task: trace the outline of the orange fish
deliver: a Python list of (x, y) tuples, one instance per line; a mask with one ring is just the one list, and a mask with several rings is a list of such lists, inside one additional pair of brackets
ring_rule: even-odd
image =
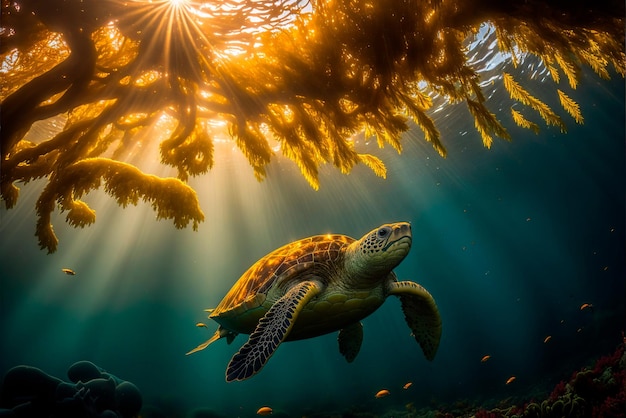
[(515, 381), (516, 379), (516, 377), (515, 376), (511, 376), (506, 382), (506, 385), (508, 385)]
[(410, 382), (407, 382), (403, 387), (404, 391), (405, 390), (409, 389), (412, 385), (414, 383)]
[(551, 339), (552, 338), (551, 335), (548, 335), (544, 340), (543, 342), (546, 343), (548, 343)]
[(384, 389), (376, 393), (375, 397), (377, 398), (381, 398), (389, 395), (391, 393), (388, 390)]
[(588, 303), (585, 303), (581, 305), (580, 309), (581, 311), (588, 308), (593, 308), (593, 305)]
[(203, 327), (208, 328), (206, 324), (201, 322), (196, 323), (196, 326), (199, 327)]
[(66, 274), (69, 275), (76, 275), (76, 272), (71, 269), (67, 268), (62, 268), (61, 271)]
[(271, 408), (267, 406), (262, 406), (264, 407), (259, 408), (257, 412), (257, 414), (262, 416), (271, 415), (273, 412), (272, 408)]
[(481, 362), (483, 362), (483, 363), (489, 360), (492, 357), (489, 355), (484, 355), (486, 356), (482, 357)]

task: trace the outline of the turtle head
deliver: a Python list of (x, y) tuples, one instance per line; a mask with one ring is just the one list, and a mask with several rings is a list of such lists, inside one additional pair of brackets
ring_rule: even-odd
[(386, 224), (371, 231), (358, 240), (351, 243), (346, 250), (345, 266), (348, 276), (359, 282), (384, 279), (407, 255), (411, 247), (412, 237), (410, 224), (405, 222)]

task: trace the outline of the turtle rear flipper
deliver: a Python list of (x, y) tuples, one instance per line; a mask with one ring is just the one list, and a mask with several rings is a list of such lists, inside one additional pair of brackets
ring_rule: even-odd
[(357, 322), (344, 328), (339, 331), (338, 340), (340, 353), (346, 358), (347, 362), (351, 363), (355, 359), (359, 352), (363, 339), (363, 327), (361, 322)]
[(226, 329), (219, 325), (218, 329), (210, 339), (203, 343), (187, 353), (185, 355), (189, 355), (202, 350), (209, 346), (212, 343), (222, 338), (226, 337), (228, 345), (233, 341), (233, 339), (239, 334), (232, 331)]
[(418, 284), (410, 281), (403, 281), (389, 283), (389, 293), (399, 297), (405, 317), (406, 322), (411, 330), (414, 337), (421, 347), (425, 356), (429, 361), (433, 360), (437, 351), (440, 341), (442, 328), (440, 314), (433, 298), (428, 291)]
[(232, 358), (226, 370), (226, 381), (244, 380), (259, 372), (275, 351), (278, 346), (288, 335), (300, 311), (310, 300), (322, 290), (322, 285), (315, 281), (304, 281), (293, 286), (279, 299), (270, 308), (260, 321), (248, 340)]

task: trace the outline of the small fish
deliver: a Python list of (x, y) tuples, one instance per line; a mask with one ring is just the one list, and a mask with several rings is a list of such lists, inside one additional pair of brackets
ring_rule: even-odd
[(545, 337), (544, 341), (542, 342), (547, 343), (551, 340), (551, 337), (552, 339), (551, 335), (547, 335), (549, 336)]
[(516, 377), (515, 376), (511, 376), (506, 382), (506, 385), (508, 385), (515, 381), (516, 379)]
[(76, 272), (71, 269), (67, 268), (62, 268), (61, 271), (66, 274), (69, 275), (76, 275)]
[(384, 389), (376, 393), (375, 397), (377, 398), (381, 398), (389, 395), (391, 393), (388, 390)]
[(581, 311), (588, 308), (593, 309), (593, 305), (589, 303), (585, 303), (581, 305), (580, 309)]
[(407, 382), (403, 387), (404, 391), (405, 390), (409, 389), (412, 385), (414, 383), (410, 382)]
[(492, 357), (489, 355), (484, 355), (486, 356), (482, 357), (481, 362), (483, 363), (489, 360)]
[(201, 327), (208, 328), (206, 324), (202, 322), (198, 322), (197, 324), (196, 322), (196, 327)]
[(264, 407), (259, 408), (257, 412), (257, 415), (265, 416), (270, 415), (273, 413), (273, 409), (267, 406), (262, 406)]

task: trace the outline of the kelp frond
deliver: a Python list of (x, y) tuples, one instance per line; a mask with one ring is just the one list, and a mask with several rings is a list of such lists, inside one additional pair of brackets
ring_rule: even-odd
[(577, 123), (582, 124), (584, 120), (580, 110), (579, 106), (574, 100), (567, 96), (564, 92), (557, 88), (558, 93), (560, 102), (563, 108), (574, 118)]
[[(423, 1), (417, 0), (313, 0), (215, 0), (174, 4), (167, 0), (97, 0), (15, 0), (2, 2), (0, 116), (2, 125), (0, 192), (7, 208), (14, 207), (20, 195), (16, 184), (44, 178), (48, 182), (38, 201), (37, 235), (43, 247), (51, 251), (57, 246), (49, 215), (59, 203), (67, 213), (67, 223), (83, 227), (95, 221), (95, 213), (79, 198), (85, 191), (103, 187), (123, 206), (141, 199), (150, 201), (159, 217), (172, 218), (177, 227), (202, 220), (193, 192), (185, 183), (190, 177), (205, 174), (218, 162), (213, 141), (229, 135), (261, 181), (277, 151), (294, 162), (313, 189), (319, 188), (319, 166), (329, 163), (345, 174), (360, 162), (380, 177), (387, 175), (383, 162), (370, 153), (363, 153), (352, 139), (362, 134), (402, 152), (404, 134), (414, 124), (421, 129), (424, 138), (442, 157), (447, 153), (433, 105), (435, 98), (442, 107), (465, 101), (485, 148), (491, 146), (495, 137), (510, 139), (494, 109), (509, 106), (490, 103), (490, 87), (481, 79), (483, 62), (469, 60), (468, 46), (485, 24), (492, 26), (499, 50), (509, 66), (518, 67), (532, 55), (543, 62), (556, 85), (566, 78), (571, 88), (576, 89), (584, 65), (606, 79), (613, 70), (623, 77), (626, 73), (624, 1), (598, 2), (589, 10), (567, 2), (517, 2), (482, 0)], [(565, 131), (565, 123), (546, 103), (529, 93), (532, 89), (505, 71), (501, 77), (512, 100), (537, 112), (546, 123)], [(129, 155), (153, 158), (146, 150), (159, 146), (161, 164), (175, 168), (178, 179), (159, 179), (131, 169)], [(577, 103), (560, 89), (557, 93), (562, 106), (579, 124), (584, 120)], [(38, 138), (32, 138), (35, 124), (46, 120), (56, 128)], [(514, 123), (537, 132), (537, 126), (512, 109)], [(543, 81), (542, 91), (554, 92), (549, 81)]]
[(84, 202), (79, 199), (90, 191), (100, 188), (102, 182), (104, 190), (114, 198), (120, 206), (137, 205), (140, 200), (151, 204), (157, 215), (157, 219), (172, 219), (176, 228), (185, 228), (190, 222), (194, 230), (198, 229), (198, 224), (204, 220), (204, 215), (201, 210), (195, 192), (190, 187), (178, 179), (170, 178), (163, 178), (143, 173), (132, 165), (104, 158), (90, 158), (73, 163), (54, 175), (42, 193), (37, 203), (37, 213), (38, 217), (36, 233), (41, 248), (54, 253), (58, 242), (50, 221), (51, 215), (55, 208), (55, 202), (59, 204), (62, 211), (67, 211), (67, 220), (70, 225), (77, 227), (83, 227), (95, 222), (96, 213)]
[(359, 154), (358, 156), (361, 163), (362, 163), (368, 167), (378, 176), (382, 178), (386, 178), (387, 172), (386, 168), (382, 161), (377, 157), (370, 154)]
[(540, 129), (538, 125), (533, 122), (527, 120), (521, 113), (517, 111), (513, 108), (511, 108), (511, 111), (512, 117), (515, 123), (519, 126), (523, 128), (530, 129), (536, 134), (538, 134)]
[(512, 99), (519, 101), (519, 102), (536, 110), (548, 125), (554, 125), (559, 127), (563, 132), (566, 131), (566, 126), (558, 115), (545, 103), (533, 96), (518, 83), (513, 78), (509, 73), (504, 73), (503, 78), (504, 86), (509, 93)]
[(494, 114), (488, 111), (482, 103), (467, 99), (468, 108), (474, 119), (476, 128), (480, 134), (483, 141), (483, 145), (487, 148), (491, 147), (493, 140), (493, 134), (507, 140), (511, 140), (510, 136), (506, 130), (497, 119)]

